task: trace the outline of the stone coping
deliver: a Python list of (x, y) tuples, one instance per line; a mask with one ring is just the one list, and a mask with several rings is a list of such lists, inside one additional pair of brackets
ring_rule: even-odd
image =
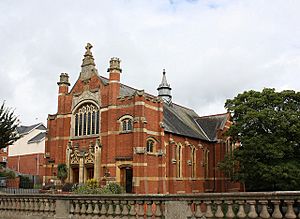
[(277, 191), (275, 192), (247, 192), (225, 193), (209, 193), (187, 194), (125, 194), (117, 194), (113, 195), (109, 194), (94, 195), (94, 194), (89, 195), (83, 194), (84, 195), (72, 194), (4, 194), (0, 194), (0, 198), (40, 198), (56, 199), (65, 200), (78, 200), (82, 199), (97, 200), (148, 200), (167, 201), (196, 200), (194, 199), (206, 201), (207, 200), (263, 200), (290, 200), (288, 199), (296, 200), (294, 199), (300, 200), (300, 191)]

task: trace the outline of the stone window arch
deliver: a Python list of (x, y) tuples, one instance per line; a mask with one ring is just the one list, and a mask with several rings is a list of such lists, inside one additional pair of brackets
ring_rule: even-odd
[(123, 116), (118, 120), (120, 124), (120, 131), (123, 132), (129, 132), (133, 131), (133, 117), (130, 115), (125, 115)]
[(155, 153), (156, 151), (156, 144), (157, 142), (155, 138), (151, 137), (149, 137), (148, 139), (147, 137), (146, 144), (146, 152), (149, 153)]
[(100, 116), (99, 108), (94, 104), (92, 103), (85, 103), (76, 108), (76, 109), (73, 115), (74, 117), (74, 137), (87, 136), (99, 134)]

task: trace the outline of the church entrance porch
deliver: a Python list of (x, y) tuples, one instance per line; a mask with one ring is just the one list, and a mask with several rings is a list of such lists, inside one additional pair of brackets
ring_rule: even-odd
[(67, 164), (69, 171), (68, 181), (72, 183), (80, 183), (78, 184), (85, 183), (89, 179), (95, 179), (99, 182), (100, 175), (101, 155), (101, 149), (98, 139), (95, 145), (91, 142), (88, 148), (84, 147), (79, 149), (79, 144), (74, 143), (76, 144), (72, 145), (70, 141), (67, 149)]

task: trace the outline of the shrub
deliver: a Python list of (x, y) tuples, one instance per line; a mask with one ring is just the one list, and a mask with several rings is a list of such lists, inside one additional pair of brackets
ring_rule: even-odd
[(124, 192), (122, 187), (119, 184), (115, 183), (110, 183), (108, 184), (101, 189), (101, 193), (104, 194), (120, 194)]
[(65, 183), (62, 188), (62, 191), (65, 192), (71, 192), (73, 187), (73, 184), (71, 183)]
[(20, 176), (20, 188), (28, 189), (32, 189), (33, 187), (33, 183), (28, 176), (24, 176), (20, 175), (19, 178)]

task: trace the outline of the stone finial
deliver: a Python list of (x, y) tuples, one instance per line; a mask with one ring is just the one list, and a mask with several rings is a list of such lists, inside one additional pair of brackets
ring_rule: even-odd
[(60, 77), (60, 81), (56, 83), (59, 85), (65, 85), (70, 86), (69, 79), (69, 77), (67, 73), (61, 73)]
[(122, 68), (121, 70), (120, 65), (121, 60), (119, 58), (115, 57), (113, 57), (112, 59), (111, 57), (110, 63), (110, 67), (108, 68), (108, 72), (113, 71), (111, 70), (116, 70), (122, 72)]
[(90, 65), (95, 66), (95, 64), (94, 59), (92, 54), (91, 49), (93, 46), (89, 43), (87, 43), (86, 48), (85, 46), (86, 51), (84, 55), (84, 57), (81, 67), (88, 66)]
[(93, 74), (98, 74), (96, 69), (95, 66), (94, 58), (92, 54), (91, 49), (93, 46), (89, 43), (88, 42), (85, 48), (86, 49), (82, 63), (81, 67), (80, 78), (82, 81), (87, 82), (89, 81)]

